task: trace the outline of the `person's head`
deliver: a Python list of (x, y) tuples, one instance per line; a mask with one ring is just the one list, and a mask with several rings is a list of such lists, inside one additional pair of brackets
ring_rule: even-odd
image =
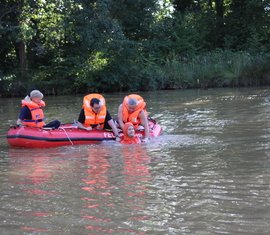
[(39, 102), (40, 104), (40, 102), (43, 98), (43, 94), (38, 90), (34, 90), (30, 92), (30, 99), (34, 102), (38, 104)]
[(95, 113), (99, 113), (101, 111), (102, 105), (100, 100), (96, 98), (92, 98), (90, 102), (90, 105), (92, 109)]
[(134, 98), (129, 98), (127, 101), (127, 109), (129, 113), (131, 113), (135, 111), (138, 104), (138, 101)]
[(130, 138), (133, 138), (135, 135), (135, 130), (134, 125), (130, 122), (128, 122), (124, 124), (124, 129), (123, 131), (124, 135)]

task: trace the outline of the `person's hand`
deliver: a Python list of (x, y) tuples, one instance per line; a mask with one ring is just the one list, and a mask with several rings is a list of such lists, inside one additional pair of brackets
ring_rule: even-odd
[(102, 130), (103, 129), (99, 123), (96, 128), (98, 130)]
[(23, 125), (22, 122), (21, 118), (20, 120), (19, 118), (16, 122), (16, 126), (20, 127), (21, 126)]
[(118, 142), (122, 141), (121, 140), (120, 136), (118, 135), (117, 134), (115, 140)]
[(19, 128), (23, 126), (22, 124), (17, 124), (14, 126), (10, 126), (13, 127), (14, 129)]
[(148, 143), (150, 140), (150, 138), (145, 138), (143, 139), (142, 140), (143, 143)]

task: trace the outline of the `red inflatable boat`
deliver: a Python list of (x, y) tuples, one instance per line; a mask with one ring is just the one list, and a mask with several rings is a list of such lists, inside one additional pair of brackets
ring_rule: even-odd
[[(7, 140), (10, 146), (18, 147), (35, 148), (45, 148), (62, 146), (71, 145), (75, 145), (90, 144), (97, 143), (103, 141), (115, 140), (115, 137), (112, 131), (102, 130), (96, 130), (88, 131), (80, 129), (76, 126), (72, 124), (64, 124), (59, 127), (59, 129), (46, 129), (30, 127), (20, 126), (22, 127), (10, 127), (7, 134)], [(160, 125), (153, 120), (149, 120), (150, 132), (150, 136), (153, 137), (160, 135), (162, 129)], [(137, 131), (138, 134), (144, 136), (144, 131)]]

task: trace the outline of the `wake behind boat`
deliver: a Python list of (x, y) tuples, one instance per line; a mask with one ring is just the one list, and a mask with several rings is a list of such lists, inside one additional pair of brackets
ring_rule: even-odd
[[(19, 126), (10, 127), (7, 134), (7, 140), (10, 146), (16, 147), (35, 148), (44, 148), (64, 146), (71, 145), (78, 145), (98, 143), (104, 141), (116, 140), (113, 132), (108, 130), (94, 130), (88, 131), (80, 129), (74, 124), (63, 124), (57, 129), (46, 129), (33, 127)], [(150, 133), (150, 137), (155, 137), (160, 135), (162, 129), (160, 125), (155, 122), (155, 120), (149, 120)], [(135, 132), (144, 137), (144, 130)]]

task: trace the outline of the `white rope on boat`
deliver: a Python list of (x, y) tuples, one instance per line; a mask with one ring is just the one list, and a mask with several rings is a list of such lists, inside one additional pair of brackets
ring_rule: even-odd
[(58, 128), (62, 130), (65, 132), (65, 133), (67, 137), (71, 144), (72, 145), (74, 145), (70, 138), (69, 137), (65, 129), (66, 128), (60, 127)]

